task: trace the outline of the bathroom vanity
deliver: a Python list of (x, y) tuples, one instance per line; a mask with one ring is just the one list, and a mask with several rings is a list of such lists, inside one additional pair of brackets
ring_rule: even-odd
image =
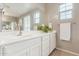
[(41, 32), (28, 32), (30, 33), (24, 32), (25, 33), (20, 36), (13, 35), (15, 36), (12, 35), (0, 36), (0, 55), (3, 56), (48, 56), (56, 47), (56, 31), (52, 31), (54, 32), (45, 33)]

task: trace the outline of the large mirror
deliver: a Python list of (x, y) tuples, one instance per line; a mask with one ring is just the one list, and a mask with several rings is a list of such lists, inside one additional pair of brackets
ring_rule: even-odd
[[(0, 32), (14, 31), (22, 31), (20, 30), (28, 32), (33, 30), (37, 30), (36, 27), (37, 29), (37, 24), (43, 23), (43, 17), (40, 15), (43, 15), (42, 11), (43, 12), (41, 9), (37, 8), (39, 5), (40, 4), (29, 4), (31, 3), (27, 4), (28, 3), (24, 4), (18, 3), (19, 4), (15, 3), (12, 4), (8, 3), (2, 3), (4, 4), (0, 4)], [(32, 6), (36, 6), (34, 7), (32, 9)], [(29, 5), (29, 9), (28, 7)]]

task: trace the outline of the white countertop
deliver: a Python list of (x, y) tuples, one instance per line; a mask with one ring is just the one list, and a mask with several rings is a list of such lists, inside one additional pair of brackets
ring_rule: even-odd
[[(13, 43), (18, 41), (31, 39), (37, 37), (44, 36), (42, 35), (50, 34), (51, 32), (47, 33), (40, 32), (36, 31), (33, 31), (29, 32), (23, 32), (21, 36), (17, 36), (16, 32), (7, 32), (3, 33), (5, 32), (0, 33), (0, 45), (8, 44)], [(53, 31), (52, 33), (56, 33), (56, 31)]]

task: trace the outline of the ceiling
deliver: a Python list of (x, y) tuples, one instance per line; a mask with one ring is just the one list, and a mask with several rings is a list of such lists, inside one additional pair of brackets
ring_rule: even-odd
[(42, 4), (38, 3), (3, 3), (4, 7), (4, 15), (12, 16), (17, 17), (18, 17), (24, 14), (25, 13), (26, 13), (31, 10), (38, 7), (38, 6)]

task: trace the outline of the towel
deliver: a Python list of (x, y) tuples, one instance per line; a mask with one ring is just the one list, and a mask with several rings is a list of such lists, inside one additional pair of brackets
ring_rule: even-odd
[(70, 41), (71, 31), (71, 23), (61, 23), (60, 26), (60, 40)]

